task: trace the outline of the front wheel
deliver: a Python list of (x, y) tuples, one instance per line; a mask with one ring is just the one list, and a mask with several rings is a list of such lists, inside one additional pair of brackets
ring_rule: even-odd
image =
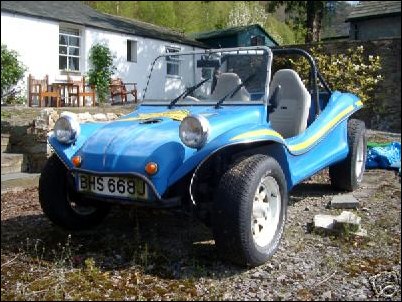
[(282, 170), (276, 159), (263, 155), (254, 155), (236, 164), (224, 173), (220, 181), (217, 194), (215, 195), (214, 206), (212, 215), (213, 230), (216, 246), (221, 256), (237, 264), (251, 267), (263, 264), (272, 256), (277, 249), (284, 229), (288, 199), (287, 184)]
[(74, 199), (72, 192), (68, 187), (68, 170), (57, 156), (54, 153), (48, 160), (41, 174), (39, 182), (39, 200), (43, 211), (52, 222), (67, 229), (76, 230), (89, 228), (98, 224), (103, 220), (110, 210), (109, 204), (85, 205), (77, 199), (77, 195)]
[(358, 187), (362, 180), (365, 169), (365, 165), (367, 154), (367, 139), (365, 133), (365, 124), (363, 121), (355, 119), (350, 119), (348, 122), (347, 132), (349, 151), (348, 156), (342, 161), (330, 167), (329, 172), (332, 186), (338, 189), (349, 191), (354, 191)]

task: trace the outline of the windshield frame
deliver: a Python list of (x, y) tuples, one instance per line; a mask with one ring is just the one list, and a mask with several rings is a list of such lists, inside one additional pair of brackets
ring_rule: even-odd
[[(210, 49), (190, 51), (170, 53), (165, 53), (158, 55), (153, 61), (149, 73), (147, 77), (147, 82), (146, 86), (143, 90), (142, 100), (141, 104), (148, 105), (168, 105), (172, 100), (168, 101), (154, 100), (148, 100), (144, 101), (145, 97), (154, 67), (156, 63), (160, 58), (172, 56), (189, 55), (208, 54), (227, 52), (241, 52), (258, 51), (262, 51), (266, 52), (267, 58), (267, 62), (266, 71), (267, 73), (264, 90), (264, 95), (261, 100), (244, 103), (239, 101), (231, 101), (225, 102), (221, 105), (248, 105), (263, 104), (267, 104), (268, 100), (269, 92), (269, 83), (271, 79), (271, 68), (273, 56), (272, 52), (270, 48), (266, 46), (251, 46), (249, 47), (223, 48), (219, 49)], [(187, 102), (180, 102), (179, 106), (180, 105), (211, 105), (215, 106), (216, 102), (201, 102), (196, 104)]]

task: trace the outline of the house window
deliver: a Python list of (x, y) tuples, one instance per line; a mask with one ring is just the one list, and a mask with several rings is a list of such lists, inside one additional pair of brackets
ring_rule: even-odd
[(260, 35), (256, 35), (258, 36), (252, 36), (250, 40), (251, 47), (252, 46), (265, 45), (265, 41), (264, 36)]
[(137, 41), (129, 40), (127, 40), (127, 61), (130, 62), (137, 62)]
[[(179, 71), (180, 61), (178, 57), (176, 56), (168, 56), (166, 57), (167, 67), (167, 75), (179, 76)], [(174, 48), (166, 47), (166, 53), (175, 53), (180, 51), (180, 49)]]
[(64, 28), (60, 28), (59, 33), (59, 69), (62, 70), (75, 71), (79, 71), (80, 67), (80, 48), (81, 42), (80, 31), (77, 29)]

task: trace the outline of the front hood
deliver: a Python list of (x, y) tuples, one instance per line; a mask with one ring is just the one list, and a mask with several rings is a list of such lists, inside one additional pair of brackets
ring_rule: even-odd
[(184, 149), (178, 137), (178, 129), (180, 121), (170, 119), (161, 117), (157, 118), (139, 119), (137, 113), (106, 124), (95, 132), (84, 144), (77, 154), (85, 158), (85, 162), (83, 161), (82, 168), (95, 171), (114, 172), (129, 172), (131, 171), (143, 173), (145, 161), (155, 161), (158, 159), (152, 157), (152, 153), (163, 154), (169, 154), (170, 151), (175, 153), (179, 161), (184, 156)]
[(207, 118), (211, 126), (208, 141), (212, 140), (227, 130), (246, 123), (250, 123), (250, 120), (258, 121), (260, 117), (260, 111), (257, 106), (235, 106), (216, 109), (212, 106), (186, 107), (178, 107), (169, 110), (165, 107), (143, 106), (132, 113), (116, 121), (107, 123), (90, 136), (77, 153), (83, 157), (82, 168), (95, 171), (112, 172), (133, 172), (144, 173), (144, 167), (147, 162), (152, 161), (165, 164), (163, 168), (171, 169), (178, 166), (188, 157), (198, 151), (184, 146), (179, 137), (179, 126), (182, 119), (189, 114), (200, 114)]

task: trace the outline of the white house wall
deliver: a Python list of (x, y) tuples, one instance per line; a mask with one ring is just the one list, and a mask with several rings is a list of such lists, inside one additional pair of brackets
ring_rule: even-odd
[(29, 74), (43, 78), (47, 73), (50, 77), (51, 82), (59, 72), (58, 67), (58, 46), (59, 24), (55, 22), (1, 12), (1, 43), (6, 44), (8, 49), (17, 51), (19, 55), (19, 59), (27, 68), (24, 79), (20, 85), (23, 90), (26, 86), (27, 78)]
[[(116, 76), (123, 78), (125, 82), (133, 82), (137, 83), (137, 88), (141, 99), (147, 83), (147, 79), (152, 63), (157, 56), (166, 52), (166, 47), (180, 48), (181, 51), (193, 51), (195, 48), (191, 46), (178, 44), (170, 42), (147, 38), (117, 33), (109, 32), (87, 27), (85, 33), (85, 58), (89, 58), (89, 51), (92, 45), (97, 42), (101, 42), (107, 44), (112, 53), (116, 57), (114, 62), (117, 68)], [(170, 85), (179, 85), (180, 79), (172, 77), (166, 75), (166, 64), (156, 64), (156, 69), (161, 68), (165, 72), (153, 72), (152, 80), (159, 84), (159, 88), (165, 87), (168, 94)], [(127, 39), (137, 41), (137, 62), (127, 62)], [(89, 70), (89, 63), (86, 59), (85, 66), (85, 70)], [(160, 77), (154, 78), (155, 74)], [(153, 89), (154, 95), (156, 91)], [(149, 88), (147, 95), (149, 95)]]
[[(47, 73), (50, 82), (67, 79), (66, 73), (59, 70), (59, 27), (65, 25), (65, 23), (40, 19), (2, 12), (1, 17), (1, 43), (6, 44), (8, 48), (18, 52), (20, 60), (26, 65), (27, 69), (23, 85), (26, 85), (26, 81), (29, 74), (42, 79)], [(159, 40), (107, 31), (89, 27), (75, 26), (81, 30), (80, 66), (80, 75), (85, 75), (89, 69), (88, 57), (91, 46), (96, 43), (104, 43), (108, 46), (115, 57), (115, 63), (117, 70), (114, 76), (122, 78), (124, 82), (137, 82), (138, 95), (141, 99), (146, 84), (151, 64), (157, 55), (165, 53), (167, 47), (180, 48), (181, 51), (190, 51), (198, 48), (190, 46)], [(185, 85), (180, 78), (166, 76), (166, 64), (159, 64), (159, 68), (164, 69), (157, 80), (160, 89), (164, 89), (165, 94), (171, 92), (173, 97), (176, 92), (170, 88)], [(137, 41), (137, 62), (127, 62), (127, 39)], [(192, 66), (186, 63), (181, 65), (181, 72), (192, 72)], [(163, 91), (158, 91), (153, 90), (155, 95)]]

